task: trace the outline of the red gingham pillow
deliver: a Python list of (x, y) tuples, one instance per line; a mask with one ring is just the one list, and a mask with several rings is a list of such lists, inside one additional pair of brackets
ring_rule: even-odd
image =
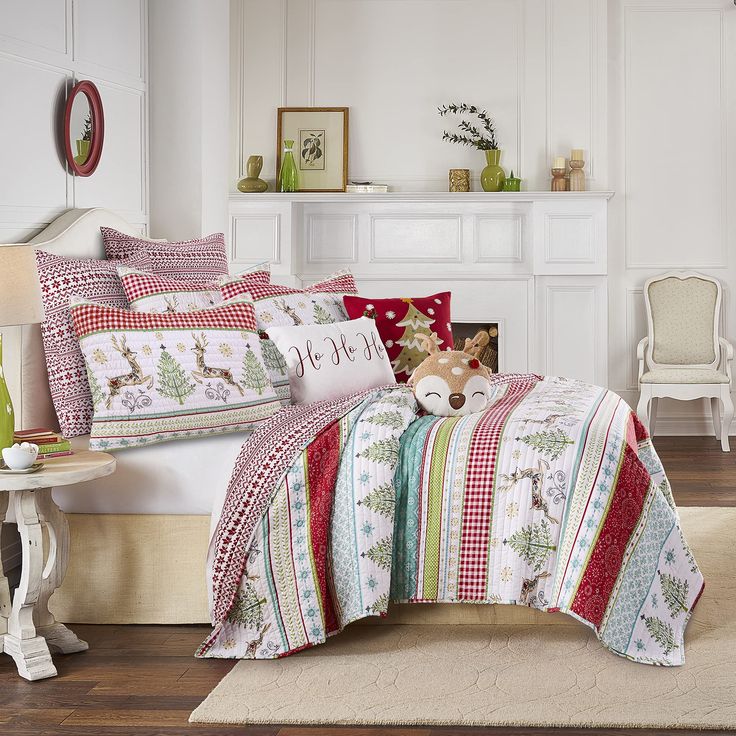
[(125, 261), (81, 260), (66, 258), (40, 250), (35, 252), (45, 317), (41, 325), (41, 331), (48, 373), (50, 391), (62, 434), (69, 438), (89, 434), (93, 411), (84, 360), (70, 317), (69, 301), (72, 295), (79, 295), (89, 300), (109, 306), (127, 308), (128, 304), (116, 267), (125, 265), (140, 269), (150, 268), (150, 260), (145, 252), (135, 253)]
[(410, 298), (369, 299), (363, 297), (346, 295), (343, 300), (345, 308), (350, 318), (355, 319), (367, 312), (374, 313), (378, 332), (385, 346), (397, 380), (401, 382), (407, 381), (413, 371), (428, 355), (424, 349), (415, 339), (416, 334), (437, 335), (437, 343), (441, 350), (453, 350), (450, 302), (451, 292), (443, 292), (426, 297)]
[(224, 300), (242, 294), (249, 293), (255, 302), (281, 296), (305, 294), (357, 294), (357, 288), (353, 275), (348, 272), (339, 272), (304, 289), (293, 288), (271, 283), (249, 284), (235, 277), (221, 280), (220, 286)]
[(217, 233), (195, 240), (176, 242), (159, 242), (125, 234), (108, 227), (101, 227), (107, 259), (118, 260), (128, 258), (134, 253), (142, 251), (148, 254), (153, 272), (159, 275), (191, 283), (215, 283), (219, 277), (229, 274), (227, 253), (223, 233)]

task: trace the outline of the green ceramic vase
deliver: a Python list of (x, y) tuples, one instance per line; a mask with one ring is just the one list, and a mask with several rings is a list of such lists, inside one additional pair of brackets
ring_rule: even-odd
[(499, 164), (501, 153), (500, 149), (484, 150), (486, 158), (486, 166), (481, 173), (481, 185), (484, 191), (489, 192), (497, 192), (501, 191), (506, 177), (503, 169)]
[(13, 445), (14, 431), (14, 411), (10, 395), (4, 377), (2, 365), (2, 335), (0, 335), (0, 450)]
[(294, 144), (294, 140), (284, 140), (284, 147), (278, 181), (278, 191), (283, 192), (295, 192), (299, 190), (298, 173), (297, 168), (293, 156), (292, 148)]

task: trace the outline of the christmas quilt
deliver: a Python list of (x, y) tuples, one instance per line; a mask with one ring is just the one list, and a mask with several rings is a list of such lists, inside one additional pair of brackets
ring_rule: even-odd
[(567, 613), (594, 629), (602, 644), (616, 654), (648, 664), (677, 665), (684, 663), (684, 629), (705, 583), (682, 533), (668, 481), (647, 434), (626, 403), (610, 391), (568, 379), (509, 374), (494, 376), (496, 399), (486, 411), (462, 417), (418, 416), (412, 393), (403, 385), (377, 389), (331, 401), (284, 409), (256, 431), (240, 452), (212, 543), (209, 564), (214, 630), (196, 654), (201, 657), (277, 658), (317, 644), (359, 618), (386, 615), (389, 601), (512, 604)]

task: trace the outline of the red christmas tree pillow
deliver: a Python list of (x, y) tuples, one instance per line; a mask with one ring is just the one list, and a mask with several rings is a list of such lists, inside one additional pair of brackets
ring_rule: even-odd
[(356, 319), (366, 313), (374, 313), (379, 334), (385, 346), (398, 382), (406, 382), (413, 371), (429, 355), (415, 338), (417, 334), (431, 335), (436, 334), (437, 344), (441, 350), (453, 350), (450, 302), (451, 292), (443, 292), (426, 297), (408, 298), (371, 299), (358, 296), (343, 296), (344, 305), (350, 319)]

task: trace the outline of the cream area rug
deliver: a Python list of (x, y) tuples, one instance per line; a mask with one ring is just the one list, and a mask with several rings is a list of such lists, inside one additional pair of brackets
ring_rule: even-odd
[[(254, 724), (558, 726), (723, 729), (736, 728), (736, 509), (684, 508), (680, 510), (685, 533), (706, 578), (706, 588), (686, 631), (686, 665), (669, 668), (634, 663), (604, 650), (589, 629), (561, 614), (542, 614), (511, 606), (434, 606), (442, 617), (471, 623), (424, 623), (431, 618), (421, 605), (399, 607), (399, 621), (410, 621), (414, 610), (422, 623), (389, 623), (380, 626), (354, 625), (319, 647), (276, 661), (240, 661), (191, 716), (191, 722)], [(498, 608), (523, 613), (520, 623), (478, 623), (480, 611)], [(529, 624), (529, 613), (537, 613), (538, 624)], [(469, 617), (451, 609), (471, 608)]]

